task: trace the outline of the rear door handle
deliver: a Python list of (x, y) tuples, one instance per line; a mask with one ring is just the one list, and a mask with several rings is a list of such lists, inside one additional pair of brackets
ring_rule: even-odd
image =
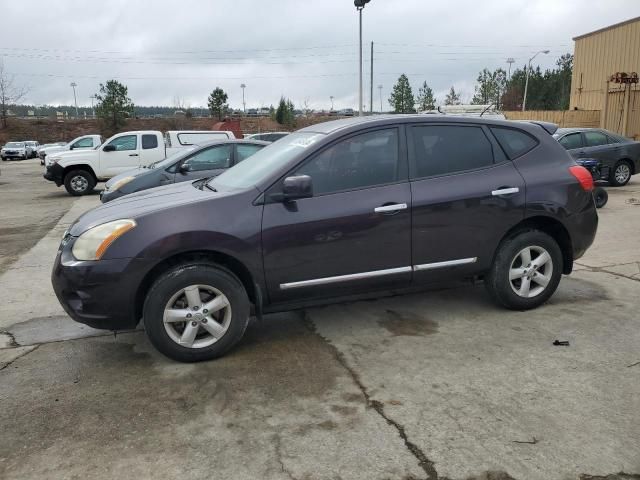
[(132, 154), (129, 154), (130, 157), (135, 157), (140, 156), (136, 153)]
[(374, 209), (375, 214), (376, 213), (380, 213), (387, 214), (396, 212), (407, 209), (407, 205), (406, 203), (402, 203), (400, 204), (393, 204), (381, 206)]
[(511, 187), (507, 188), (502, 188), (495, 190), (494, 190), (490, 193), (494, 196), (496, 196), (507, 195), (517, 193), (519, 192), (519, 188), (517, 187)]

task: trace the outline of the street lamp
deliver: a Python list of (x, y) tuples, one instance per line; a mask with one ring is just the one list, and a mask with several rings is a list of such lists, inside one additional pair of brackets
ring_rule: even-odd
[(334, 96), (330, 96), (331, 104), (331, 111), (335, 110), (334, 109), (334, 105), (333, 100), (334, 100)]
[(546, 54), (550, 53), (550, 50), (542, 50), (535, 53), (529, 60), (527, 67), (524, 95), (523, 100), (522, 109), (523, 113), (526, 109), (526, 101), (528, 88), (528, 84), (531, 67), (531, 63), (536, 56), (541, 53)]
[(363, 116), (363, 72), (362, 49), (362, 11), (366, 4), (370, 2), (370, 0), (354, 0), (354, 4), (359, 14), (359, 116)]
[(245, 90), (246, 86), (243, 82), (240, 86), (242, 88), (243, 102), (242, 100), (243, 106), (243, 112), (246, 114), (245, 94)]
[(75, 89), (77, 85), (75, 82), (73, 82), (69, 85), (73, 88), (74, 96), (74, 101), (75, 105), (76, 117), (77, 119), (79, 117), (78, 110), (76, 93), (76, 89)]
[(512, 57), (510, 57), (506, 59), (506, 61), (509, 65), (508, 70), (508, 79), (512, 78), (511, 77), (511, 68), (513, 63), (515, 63), (515, 59)]
[(95, 118), (94, 101), (95, 100), (97, 100), (97, 94), (94, 94), (90, 96), (91, 102), (92, 114), (92, 118)]
[(383, 113), (383, 109), (382, 94), (383, 85), (379, 84), (377, 88), (379, 89), (380, 103), (380, 113)]

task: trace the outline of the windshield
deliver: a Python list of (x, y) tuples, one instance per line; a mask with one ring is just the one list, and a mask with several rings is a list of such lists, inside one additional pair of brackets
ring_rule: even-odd
[(247, 188), (257, 184), (279, 169), (295, 156), (325, 136), (324, 134), (307, 132), (298, 132), (287, 136), (280, 140), (267, 146), (240, 163), (229, 169), (213, 179), (208, 183), (213, 187), (232, 188)]
[(154, 162), (149, 165), (148, 168), (165, 168), (171, 165), (181, 158), (192, 152), (194, 150), (193, 146), (188, 148), (183, 148), (176, 152), (171, 155), (165, 159)]
[(10, 148), (21, 148), (25, 146), (25, 144), (21, 142), (8, 142), (5, 146), (5, 147)]

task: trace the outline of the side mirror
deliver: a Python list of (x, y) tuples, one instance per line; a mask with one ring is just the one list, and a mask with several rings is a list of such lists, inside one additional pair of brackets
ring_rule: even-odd
[(190, 165), (189, 164), (185, 162), (180, 165), (179, 169), (178, 169), (180, 173), (185, 174), (186, 174), (192, 170)]
[(76, 148), (75, 145), (71, 145), (70, 148), (70, 150), (72, 150)]
[(284, 201), (288, 201), (305, 198), (309, 198), (313, 196), (313, 186), (311, 177), (307, 175), (298, 175), (285, 178), (283, 182), (282, 198)]
[(116, 151), (116, 147), (113, 145), (106, 145), (103, 149), (104, 152), (111, 152)]

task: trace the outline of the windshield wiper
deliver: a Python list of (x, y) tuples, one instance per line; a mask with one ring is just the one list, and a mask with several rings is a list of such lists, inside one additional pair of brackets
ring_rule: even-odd
[(217, 192), (217, 190), (213, 187), (208, 184), (208, 181), (203, 184), (203, 185), (207, 187), (210, 191)]

